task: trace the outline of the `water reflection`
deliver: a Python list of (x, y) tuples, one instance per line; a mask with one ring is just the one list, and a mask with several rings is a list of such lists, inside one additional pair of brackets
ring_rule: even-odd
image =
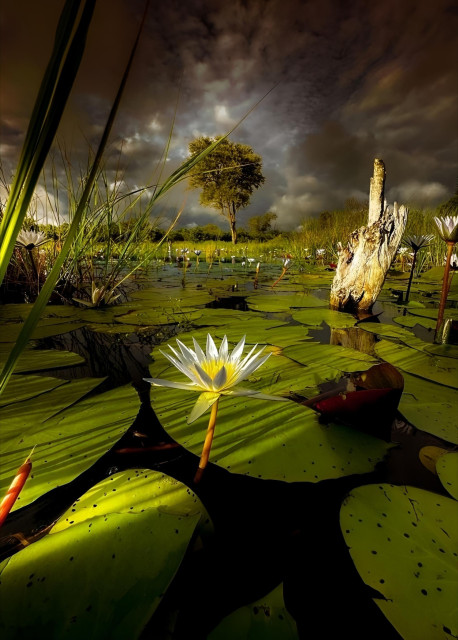
[(148, 366), (152, 361), (150, 354), (154, 346), (163, 342), (177, 333), (177, 325), (168, 325), (163, 327), (150, 327), (130, 333), (107, 333), (92, 330), (87, 327), (82, 327), (71, 332), (41, 340), (39, 345), (44, 348), (51, 348), (70, 351), (78, 354), (85, 359), (85, 363), (72, 367), (46, 371), (46, 375), (69, 379), (88, 377), (108, 377), (103, 390), (132, 382), (137, 387), (143, 388), (143, 378), (149, 375)]

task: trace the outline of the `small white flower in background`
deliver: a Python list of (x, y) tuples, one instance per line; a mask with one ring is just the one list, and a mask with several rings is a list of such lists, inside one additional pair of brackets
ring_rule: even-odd
[(286, 401), (286, 398), (262, 394), (258, 391), (234, 386), (249, 376), (269, 358), (271, 354), (260, 357), (264, 347), (255, 354), (256, 344), (246, 356), (242, 357), (245, 344), (245, 335), (229, 354), (227, 337), (225, 335), (218, 351), (212, 338), (208, 333), (205, 353), (193, 337), (194, 350), (187, 347), (180, 340), (176, 339), (179, 351), (168, 345), (174, 356), (161, 352), (177, 369), (190, 379), (191, 383), (183, 383), (154, 378), (144, 379), (153, 385), (201, 392), (187, 420), (188, 424), (194, 422), (218, 400), (221, 395), (236, 396), (249, 396), (254, 398), (281, 401)]
[(458, 216), (447, 216), (442, 218), (434, 217), (435, 222), (440, 236), (445, 242), (451, 242), (455, 243), (458, 242)]
[(407, 251), (407, 247), (400, 247), (398, 251), (400, 255), (402, 255), (406, 253)]
[(245, 266), (246, 263), (244, 262), (246, 261), (242, 261), (241, 264), (241, 266)]
[(434, 234), (430, 234), (426, 235), (414, 235), (405, 237), (403, 241), (415, 252), (417, 252), (422, 248), (427, 247), (434, 238)]
[(254, 258), (253, 258), (248, 258), (247, 260), (250, 264), (256, 261), (255, 260)]
[(319, 256), (323, 256), (325, 253), (325, 249), (317, 249), (316, 251), (316, 255)]
[(291, 262), (291, 259), (288, 258), (283, 261), (283, 268), (286, 269), (288, 268)]
[(194, 249), (194, 253), (196, 256), (200, 256), (202, 252), (202, 250), (198, 250)]
[[(450, 266), (455, 269), (458, 268), (458, 255), (456, 254), (452, 254), (450, 262)], [(447, 256), (445, 254), (444, 259), (444, 265), (446, 262)]]
[(31, 250), (42, 245), (50, 240), (50, 238), (48, 238), (42, 233), (31, 231), (20, 231), (17, 237), (16, 241), (16, 245), (27, 249)]

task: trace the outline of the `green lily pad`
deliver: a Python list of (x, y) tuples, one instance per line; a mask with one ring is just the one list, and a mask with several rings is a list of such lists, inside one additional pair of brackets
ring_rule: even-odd
[(132, 293), (132, 299), (137, 300), (141, 300), (155, 306), (163, 306), (177, 308), (181, 306), (186, 307), (193, 307), (206, 304), (214, 300), (214, 296), (210, 294), (205, 290), (193, 288), (149, 288), (140, 290)]
[[(14, 372), (32, 373), (33, 372), (72, 366), (84, 363), (85, 359), (75, 353), (57, 350), (39, 349), (26, 348), (19, 358)], [(0, 369), (3, 368), (11, 349), (11, 345), (5, 343), (0, 345)]]
[[(416, 316), (437, 320), (438, 314), (438, 308), (426, 308), (424, 309), (412, 309), (408, 312), (414, 316)], [(446, 308), (444, 311), (444, 319), (451, 318), (458, 319), (458, 310), (451, 308)]]
[[(315, 412), (293, 402), (279, 402), (242, 397), (221, 397), (210, 461), (234, 472), (264, 478), (290, 481), (315, 481), (369, 471), (384, 457), (389, 446), (386, 442), (342, 426), (334, 425), (323, 427), (319, 422)], [(209, 415), (205, 414), (190, 426), (185, 422), (197, 398), (197, 393), (170, 388), (153, 387), (151, 394), (152, 405), (162, 425), (174, 439), (194, 453), (200, 456), (206, 432)], [(272, 384), (266, 387), (261, 368), (255, 372), (257, 381), (244, 383), (244, 387), (252, 387), (269, 394), (278, 393), (277, 389), (283, 384), (293, 384), (288, 381), (272, 379)], [(161, 377), (172, 380), (183, 380), (183, 374), (159, 361), (154, 363), (150, 369), (153, 376), (157, 377), (162, 366)], [(281, 356), (272, 356), (263, 367), (272, 361), (281, 360)]]
[[(215, 309), (207, 308), (202, 310), (200, 316), (193, 321), (193, 324), (197, 326), (224, 326), (233, 327), (235, 322), (239, 327), (241, 323), (248, 324), (259, 319), (259, 314), (229, 309)], [(243, 330), (241, 330), (241, 335), (243, 335)]]
[[(62, 322), (62, 318), (46, 318), (41, 320), (31, 336), (31, 339), (41, 339), (56, 335), (60, 335), (74, 330), (84, 326), (84, 323), (78, 322)], [(18, 336), (23, 325), (22, 323), (9, 323), (3, 325), (0, 332), (0, 342), (7, 343), (16, 342)]]
[(25, 375), (13, 375), (10, 379), (4, 391), (0, 396), (0, 408), (9, 405), (16, 403), (20, 403), (33, 397), (38, 396), (67, 383), (68, 381), (52, 377)]
[(448, 453), (440, 457), (436, 465), (436, 471), (444, 487), (452, 497), (458, 500), (458, 452), (451, 452), (453, 453)]
[(299, 638), (295, 621), (285, 608), (283, 597), (283, 585), (281, 584), (270, 593), (252, 604), (241, 607), (228, 616), (207, 636), (209, 640), (226, 640), (230, 638), (240, 638), (244, 640), (295, 640)]
[(347, 313), (322, 308), (324, 309), (307, 309), (293, 312), (292, 315), (293, 319), (305, 325), (312, 326), (319, 326), (324, 322), (332, 328), (340, 328), (353, 327), (357, 321), (355, 317)]
[[(69, 482), (88, 468), (106, 452), (130, 426), (138, 413), (139, 405), (138, 395), (131, 386), (127, 385), (92, 397), (86, 398), (42, 423), (33, 423), (23, 413), (23, 428), (19, 431), (10, 430), (2, 445), (0, 460), (0, 495), (4, 495), (18, 469), (34, 446), (36, 446), (32, 460), (32, 471), (13, 509), (24, 506), (51, 489)], [(58, 393), (61, 388), (49, 393), (49, 403), (53, 393)]]
[(364, 371), (378, 361), (367, 354), (351, 349), (336, 345), (331, 345), (307, 342), (307, 343), (290, 346), (284, 349), (284, 354), (296, 361), (308, 366), (312, 363), (321, 363), (334, 368), (342, 372)]
[[(0, 437), (2, 452), (10, 451), (19, 445), (27, 434), (34, 433), (38, 438), (38, 433), (42, 430), (46, 431), (45, 422), (65, 409), (77, 402), (103, 382), (104, 378), (82, 378), (82, 379), (58, 381), (64, 383), (32, 397), (22, 400), (19, 404), (13, 403), (0, 409), (0, 422), (2, 426)], [(33, 444), (37, 444), (43, 439), (39, 439)], [(28, 384), (25, 379), (23, 384)]]
[(3, 607), (0, 628), (6, 637), (16, 640), (45, 629), (50, 638), (89, 639), (109, 638), (114, 639), (137, 638), (155, 610), (180, 565), (204, 511), (203, 507), (193, 494), (189, 494), (185, 486), (160, 474), (149, 471), (129, 471), (111, 477), (94, 487), (77, 502), (66, 518), (53, 529), (51, 533), (1, 564), (1, 600), (9, 606)]
[(328, 307), (328, 302), (308, 294), (294, 294), (296, 295), (276, 293), (274, 290), (266, 294), (251, 295), (246, 298), (249, 308), (259, 311), (272, 312), (285, 312), (295, 308), (305, 308)]
[(399, 406), (399, 410), (409, 423), (420, 429), (454, 444), (458, 444), (458, 428), (456, 414), (456, 408), (458, 404), (458, 391), (423, 379), (404, 372), (404, 389)]
[(450, 358), (437, 357), (427, 354), (423, 351), (390, 342), (385, 339), (375, 345), (375, 351), (380, 358), (399, 368), (404, 371), (411, 373), (415, 375), (449, 387), (458, 388), (458, 363)]
[(458, 522), (456, 501), (421, 489), (384, 484), (359, 487), (351, 492), (341, 509), (341, 527), (352, 558), (364, 582), (381, 593), (384, 598), (374, 600), (404, 640), (424, 640), (458, 636), (458, 574), (456, 544), (458, 533)]
[[(304, 326), (289, 325), (285, 324), (279, 325), (278, 321), (266, 320), (260, 318), (256, 321), (251, 321), (243, 326), (243, 332), (246, 336), (246, 344), (257, 344), (261, 345), (265, 344), (274, 345), (282, 348), (293, 345), (306, 340), (311, 340), (311, 337), (307, 335), (308, 331)], [(222, 327), (219, 329), (215, 329), (214, 333), (219, 339), (226, 335), (229, 341), (235, 343), (240, 339), (240, 328)]]
[(116, 317), (116, 321), (125, 324), (131, 324), (141, 326), (150, 326), (166, 324), (191, 322), (198, 319), (202, 315), (202, 310), (197, 309), (190, 307), (183, 307), (177, 308), (162, 306), (149, 309), (136, 310), (126, 314)]
[(399, 326), (379, 323), (369, 322), (364, 322), (357, 325), (362, 329), (376, 334), (380, 336), (387, 337), (398, 338), (404, 341), (406, 340), (408, 341), (413, 339), (414, 337), (413, 333)]
[(448, 357), (458, 359), (458, 345), (444, 344), (429, 344), (424, 346), (424, 351), (431, 354), (443, 357)]
[(420, 316), (405, 315), (407, 316), (400, 316), (393, 318), (393, 321), (402, 326), (412, 328), (415, 326), (419, 325), (427, 329), (434, 330), (436, 325), (436, 321), (432, 319), (428, 318), (418, 317)]

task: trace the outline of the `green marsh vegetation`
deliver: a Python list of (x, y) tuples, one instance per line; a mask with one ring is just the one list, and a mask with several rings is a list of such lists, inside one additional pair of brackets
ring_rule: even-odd
[[(55, 638), (206, 638), (261, 638), (334, 637), (345, 630), (353, 638), (423, 640), (456, 636), (457, 455), (457, 345), (434, 343), (445, 251), (431, 218), (444, 212), (410, 212), (406, 236), (436, 234), (417, 257), (411, 283), (409, 251), (398, 255), (369, 322), (328, 308), (327, 298), (341, 241), (366, 221), (366, 210), (355, 203), (304, 222), (300, 231), (287, 234), (252, 224), (235, 245), (215, 228), (178, 229), (179, 211), (174, 228), (162, 229), (160, 219), (151, 222), (157, 200), (198, 166), (197, 156), (165, 178), (161, 163), (148, 196), (111, 187), (100, 160), (120, 98), (119, 94), (100, 145), (80, 183), (68, 170), (65, 188), (71, 216), (64, 223), (54, 195), (49, 200), (56, 225), (42, 226), (33, 219), (32, 193), (54, 135), (47, 113), (63, 108), (61, 90), (55, 105), (54, 92), (70, 81), (90, 23), (91, 3), (67, 2), (8, 205), (2, 211), (2, 273), (5, 296), (16, 290), (35, 304), (6, 303), (1, 306), (0, 494), (4, 496), (19, 467), (34, 448), (31, 473), (1, 531), (0, 627), (5, 638), (20, 638), (39, 627)], [(221, 401), (210, 460), (197, 486), (193, 481), (208, 428), (205, 415), (186, 425), (197, 397), (182, 391), (183, 375), (162, 355), (168, 342), (184, 356), (197, 343), (204, 345), (209, 334), (232, 351), (244, 336), (250, 349), (258, 343), (270, 357), (243, 382), (254, 397), (224, 395)], [(335, 411), (313, 409), (312, 398), (340, 390)], [(454, 323), (458, 283), (452, 278), (444, 315)], [(172, 381), (176, 387), (151, 389), (144, 377)], [(51, 166), (47, 183), (50, 195), (62, 189)], [(63, 79), (60, 61), (72, 52), (76, 56)], [(379, 375), (379, 365), (390, 365), (397, 375)], [(263, 399), (261, 393), (286, 399), (275, 404)], [(41, 235), (27, 236), (16, 246), (20, 231)], [(74, 31), (75, 48), (64, 45)], [(286, 258), (291, 264), (278, 282)], [(410, 301), (401, 298), (410, 287)]]

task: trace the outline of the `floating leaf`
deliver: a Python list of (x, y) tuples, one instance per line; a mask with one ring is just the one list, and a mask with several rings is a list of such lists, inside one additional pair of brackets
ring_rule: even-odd
[(251, 295), (245, 299), (251, 309), (268, 312), (286, 312), (296, 308), (305, 308), (328, 307), (328, 301), (322, 300), (314, 296), (305, 293), (301, 294), (300, 293), (293, 295), (270, 291), (268, 294)]
[[(265, 478), (293, 481), (317, 481), (349, 474), (369, 471), (385, 456), (388, 446), (385, 442), (346, 427), (334, 425), (325, 427), (319, 424), (316, 413), (293, 402), (277, 403), (257, 399), (225, 396), (221, 399), (210, 461), (234, 472)], [(196, 399), (196, 394), (171, 388), (153, 388), (151, 394), (153, 407), (161, 423), (173, 438), (195, 454), (200, 455), (206, 432), (208, 416), (203, 416), (190, 427), (186, 423), (186, 418), (190, 413)], [(270, 386), (266, 386), (263, 376), (271, 377), (270, 371), (263, 374), (262, 369), (270, 365), (275, 371), (275, 362), (280, 360), (279, 367), (286, 366), (288, 359), (280, 356), (272, 356), (257, 372), (260, 377), (255, 382), (243, 384), (267, 393), (277, 393), (282, 384), (293, 384), (288, 381), (273, 379)], [(150, 366), (151, 375), (158, 377), (159, 370), (163, 378), (178, 381), (182, 375), (173, 367), (159, 361)], [(299, 371), (300, 367), (296, 364), (291, 374)]]
[(0, 407), (12, 404), (19, 403), (52, 390), (69, 382), (65, 380), (51, 377), (26, 375), (13, 375), (10, 379), (4, 391), (0, 396)]
[[(24, 437), (31, 433), (35, 433), (37, 438), (40, 431), (46, 431), (44, 423), (57, 414), (77, 402), (103, 382), (106, 378), (82, 378), (82, 379), (59, 381), (63, 383), (36, 396), (22, 401), (20, 404), (14, 403), (0, 409), (0, 422), (2, 426), (0, 434), (0, 440), (2, 453), (9, 451), (23, 442)], [(41, 436), (32, 446), (44, 440)]]
[(355, 317), (349, 314), (328, 309), (305, 309), (307, 310), (294, 311), (292, 314), (293, 319), (306, 325), (318, 327), (324, 322), (332, 328), (342, 328), (353, 327), (357, 320)]
[(361, 371), (369, 368), (377, 360), (367, 354), (351, 349), (335, 345), (320, 344), (315, 342), (308, 342), (288, 347), (284, 349), (284, 354), (296, 361), (308, 366), (314, 363), (326, 364), (326, 366), (335, 368), (342, 372), (348, 372)]
[(1, 628), (6, 637), (13, 640), (36, 634), (36, 628), (45, 629), (50, 638), (89, 639), (109, 638), (114, 639), (137, 638), (156, 608), (180, 565), (204, 510), (201, 504), (182, 484), (158, 473), (132, 470), (111, 477), (91, 489), (47, 536), (27, 547), (1, 565), (0, 598), (9, 605), (2, 608)]
[(458, 345), (444, 344), (429, 344), (424, 346), (424, 351), (433, 355), (437, 356), (453, 358), (458, 359)]
[[(42, 349), (33, 349), (29, 348), (24, 350), (19, 358), (18, 363), (15, 368), (16, 373), (22, 372), (25, 373), (48, 370), (77, 365), (85, 362), (84, 358), (75, 353), (65, 351)], [(0, 368), (4, 365), (9, 352), (10, 346), (7, 344), (0, 344)]]
[(436, 464), (440, 457), (447, 453), (446, 449), (439, 447), (430, 445), (421, 448), (419, 452), (419, 458), (424, 467), (428, 469), (433, 474), (437, 475), (436, 468)]
[(125, 324), (131, 324), (141, 326), (150, 326), (177, 323), (181, 323), (190, 322), (198, 319), (201, 315), (203, 311), (190, 307), (176, 307), (159, 306), (155, 308), (136, 310), (126, 314), (116, 317), (116, 321)]
[(402, 326), (412, 328), (419, 325), (427, 329), (434, 330), (437, 322), (433, 319), (428, 318), (424, 318), (417, 316), (408, 315), (406, 316), (402, 316), (394, 317), (393, 321)]
[(239, 638), (243, 640), (295, 640), (299, 638), (295, 621), (285, 608), (283, 597), (283, 585), (281, 584), (270, 593), (252, 604), (241, 607), (228, 616), (207, 636), (208, 640), (226, 640), (230, 638)]
[(454, 444), (458, 444), (458, 431), (456, 413), (456, 408), (458, 404), (458, 391), (417, 377), (404, 372), (404, 392), (401, 398), (399, 409), (407, 421), (419, 429), (427, 432)]
[[(84, 326), (84, 323), (80, 322), (62, 322), (62, 318), (47, 318), (42, 319), (32, 334), (31, 339), (41, 339), (53, 336), (64, 334)], [(0, 337), (0, 342), (15, 342), (23, 325), (22, 323), (14, 323), (16, 324), (9, 323), (2, 326)]]
[(386, 337), (398, 338), (404, 341), (406, 340), (408, 341), (413, 339), (414, 335), (409, 331), (396, 325), (392, 325), (372, 322), (365, 322), (358, 325), (360, 328), (371, 332), (381, 336)]
[(383, 484), (364, 486), (353, 490), (342, 506), (340, 520), (343, 534), (357, 569), (364, 582), (381, 593), (383, 598), (376, 598), (375, 602), (404, 640), (427, 640), (458, 636), (458, 572), (456, 542), (458, 535), (458, 523), (456, 501), (421, 489)]
[(385, 339), (375, 345), (375, 351), (379, 357), (404, 371), (415, 374), (417, 376), (451, 387), (458, 388), (458, 363), (449, 358), (444, 358), (431, 356), (422, 351), (390, 342)]
[(450, 453), (447, 453), (439, 458), (437, 462), (436, 469), (438, 475), (444, 487), (452, 497), (458, 500), (458, 452), (454, 452)]
[[(127, 385), (83, 400), (49, 419), (44, 423), (36, 423), (23, 414), (23, 429), (10, 429), (3, 437), (0, 459), (0, 495), (5, 492), (16, 470), (33, 446), (37, 445), (34, 454), (34, 470), (16, 504), (17, 509), (31, 502), (47, 491), (70, 481), (92, 465), (97, 460), (116, 442), (132, 423), (138, 413), (139, 403), (138, 395), (131, 386)], [(52, 403), (52, 393), (60, 392), (59, 388), (49, 394), (49, 403)]]

